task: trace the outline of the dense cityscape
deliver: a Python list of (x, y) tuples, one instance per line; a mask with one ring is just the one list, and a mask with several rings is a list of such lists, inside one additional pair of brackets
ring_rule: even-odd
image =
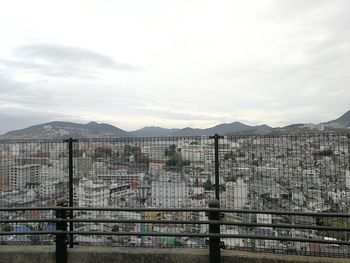
[[(225, 136), (219, 143), (220, 177), (220, 198), (221, 208), (240, 210), (260, 210), (322, 212), (349, 212), (350, 202), (350, 146), (348, 134), (300, 134), (295, 135)], [(208, 201), (214, 198), (214, 141), (208, 137), (170, 137), (164, 138), (120, 139), (83, 139), (74, 143), (73, 153), (74, 159), (74, 205), (84, 207), (132, 207), (199, 208), (208, 207)], [(58, 198), (68, 198), (68, 150), (66, 141), (0, 141), (0, 191), (2, 207), (38, 206), (53, 206)], [(222, 240), (227, 248), (304, 252), (349, 253), (349, 248), (345, 246), (295, 242), (285, 242), (274, 240), (259, 240), (240, 238), (226, 238)], [(201, 247), (206, 246), (204, 238), (135, 237), (109, 236), (87, 236), (77, 235), (74, 240), (80, 244), (95, 244), (117, 246), (170, 246)], [(350, 226), (350, 222), (341, 218), (320, 218), (297, 216), (241, 213), (238, 211), (226, 214), (225, 221), (269, 224), (276, 223), (334, 226)], [(153, 223), (147, 224), (78, 223), (73, 227), (78, 230), (107, 231), (123, 231), (208, 233), (207, 225), (184, 225), (176, 226)], [(319, 231), (307, 229), (276, 229), (272, 227), (253, 227), (221, 226), (221, 233), (240, 234), (251, 234), (269, 236), (286, 236), (334, 240), (349, 240), (347, 233)], [(103, 218), (165, 220), (208, 220), (205, 212), (181, 212), (175, 213), (157, 212), (108, 212), (103, 213), (91, 211), (74, 213), (76, 218)], [(10, 234), (2, 237), (1, 243), (7, 244), (26, 243), (44, 244), (52, 242), (52, 237), (48, 236), (35, 237), (30, 235), (18, 236)], [(14, 232), (51, 229), (55, 225), (42, 223), (14, 224), (1, 225), (2, 231)], [(35, 214), (26, 212), (2, 212), (1, 217), (10, 219), (27, 218), (51, 218), (52, 214), (38, 210)], [(141, 187), (148, 189), (146, 198), (142, 199), (139, 193)]]

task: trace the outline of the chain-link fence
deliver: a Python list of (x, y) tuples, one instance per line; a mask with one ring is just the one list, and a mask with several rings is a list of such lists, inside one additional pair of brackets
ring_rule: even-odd
[[(222, 221), (228, 224), (221, 226), (221, 234), (242, 236), (238, 238), (222, 238), (226, 248), (301, 254), (346, 256), (350, 254), (348, 245), (312, 243), (313, 240), (349, 241), (350, 222), (348, 217), (291, 215), (286, 212), (348, 213), (350, 198), (350, 134), (326, 134), (230, 136), (215, 139), (210, 137), (186, 137), (107, 139), (85, 139), (62, 141), (0, 141), (0, 207), (25, 207), (52, 206), (57, 198), (66, 197), (72, 207), (158, 208), (199, 208), (208, 207), (208, 202), (215, 197), (215, 192), (219, 193), (221, 208), (229, 210)], [(75, 222), (70, 229), (76, 231), (155, 233), (208, 233), (208, 226), (204, 224), (164, 224), (161, 220), (196, 221), (209, 220), (204, 212), (192, 211), (167, 212), (137, 211), (91, 211), (77, 210), (70, 217), (78, 219), (111, 219), (119, 222)], [(177, 237), (97, 235), (74, 235), (72, 240), (80, 245), (173, 247), (207, 247), (205, 237)], [(49, 236), (39, 238), (13, 235), (20, 231), (43, 230), (55, 227), (54, 224), (33, 223), (28, 224), (2, 223), (1, 230), (9, 232), (9, 236), (0, 236), (2, 244), (43, 243), (51, 241)], [(2, 211), (1, 219), (42, 218), (53, 216), (44, 211), (28, 212)], [(308, 238), (311, 242), (283, 241), (281, 237)], [(132, 223), (122, 222), (130, 219), (154, 221), (151, 223)], [(290, 226), (306, 226), (301, 229)]]
[[(68, 153), (67, 144), (61, 141), (51, 140), (42, 141), (38, 140), (29, 140), (27, 141), (0, 141), (0, 207), (33, 207), (50, 206), (54, 205), (57, 199), (61, 197), (68, 197)], [(0, 236), (2, 244), (41, 244), (52, 243), (53, 237), (48, 235), (38, 236), (33, 236), (29, 235), (25, 236), (14, 235), (14, 233), (32, 231), (45, 231), (55, 229), (55, 224), (49, 223), (33, 223), (29, 222), (23, 223), (10, 223), (11, 220), (18, 219), (22, 220), (29, 219), (41, 219), (50, 218), (53, 216), (51, 211), (0, 211), (1, 218), (10, 222), (1, 224), (1, 230), (9, 232), (9, 236)]]

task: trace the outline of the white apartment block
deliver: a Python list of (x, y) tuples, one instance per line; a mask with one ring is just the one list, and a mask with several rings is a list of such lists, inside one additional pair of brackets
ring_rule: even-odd
[(226, 186), (226, 204), (228, 208), (237, 209), (242, 209), (245, 204), (247, 203), (248, 199), (248, 185), (244, 182), (242, 178), (238, 178), (236, 182), (229, 182), (225, 184)]
[(144, 146), (141, 149), (142, 153), (146, 154), (151, 158), (155, 160), (160, 160), (164, 159), (165, 155), (165, 150), (169, 148), (170, 146), (170, 144), (166, 143), (155, 143), (157, 144), (152, 144)]
[(41, 168), (40, 165), (36, 165), (32, 164), (33, 165), (29, 165), (13, 166), (11, 168), (9, 178), (9, 184), (12, 189), (25, 189), (27, 184), (31, 183), (32, 184), (39, 183), (40, 173)]
[(109, 188), (111, 197), (114, 198), (118, 199), (122, 198), (126, 196), (132, 191), (131, 186), (131, 184), (111, 184)]
[(79, 206), (94, 207), (99, 207), (106, 206), (108, 205), (109, 195), (109, 186), (105, 184), (101, 183), (97, 183), (92, 181), (85, 178), (79, 182), (79, 184), (77, 198), (78, 198), (78, 202)]
[(185, 206), (188, 199), (188, 192), (186, 188), (185, 182), (176, 182), (156, 181), (152, 181), (152, 205), (158, 207), (172, 207), (177, 208)]
[(131, 183), (135, 180), (139, 180), (143, 178), (145, 174), (143, 173), (130, 173), (129, 174), (127, 170), (109, 170), (105, 172), (99, 172), (95, 171), (93, 175), (93, 177), (108, 183), (114, 184), (118, 183), (119, 184), (127, 183)]
[(55, 196), (57, 193), (57, 186), (59, 182), (58, 180), (49, 180), (45, 182), (43, 182), (41, 183), (38, 190), (39, 190), (39, 195), (42, 197), (51, 197), (49, 198), (55, 197)]
[(149, 173), (152, 174), (166, 170), (165, 169), (165, 161), (161, 161), (163, 162), (150, 162), (149, 165)]
[(350, 170), (346, 170), (346, 188), (349, 189), (350, 189)]
[(56, 180), (61, 181), (68, 181), (68, 174), (61, 169), (60, 169), (57, 167), (42, 166), (40, 176), (40, 183), (42, 183), (43, 184), (53, 180), (56, 181)]
[(188, 160), (194, 162), (203, 162), (204, 160), (204, 152), (201, 145), (184, 145), (182, 146), (181, 147), (181, 151), (182, 157), (184, 160)]

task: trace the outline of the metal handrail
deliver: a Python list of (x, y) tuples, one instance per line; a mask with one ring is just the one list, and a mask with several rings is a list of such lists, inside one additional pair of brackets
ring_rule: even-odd
[(119, 212), (117, 211), (132, 212), (139, 212), (143, 211), (148, 212), (210, 212), (233, 213), (258, 214), (285, 215), (305, 216), (324, 217), (335, 217), (350, 218), (350, 213), (326, 212), (313, 212), (291, 211), (264, 210), (256, 210), (236, 209), (214, 208), (169, 208), (153, 207), (137, 208), (139, 207), (131, 208), (103, 207), (71, 207), (51, 206), (46, 207), (0, 207), (0, 211), (15, 211), (13, 212), (21, 211), (44, 210), (51, 210), (58, 211), (56, 210), (79, 211), (112, 211)]

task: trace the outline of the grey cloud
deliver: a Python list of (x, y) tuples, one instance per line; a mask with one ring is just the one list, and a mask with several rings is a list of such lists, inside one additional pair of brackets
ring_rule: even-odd
[[(3, 73), (0, 72), (0, 95), (3, 96), (8, 93), (19, 91), (23, 84), (15, 81), (12, 79), (8, 77)], [(1, 60), (0, 62), (1, 64)]]
[(126, 63), (122, 63), (115, 60), (111, 57), (91, 50), (74, 47), (50, 44), (35, 44), (18, 47), (14, 52), (14, 57), (17, 59), (6, 59), (0, 58), (0, 70), (13, 72), (18, 70), (35, 73), (46, 76), (64, 78), (79, 78), (92, 79), (97, 77), (99, 73), (99, 70), (114, 70), (128, 72), (140, 71), (140, 68)]
[(34, 59), (40, 58), (47, 62), (54, 63), (62, 63), (67, 64), (71, 63), (76, 64), (92, 65), (98, 67), (115, 69), (125, 71), (133, 71), (138, 69), (133, 66), (128, 64), (115, 61), (112, 57), (105, 55), (99, 53), (94, 51), (77, 47), (49, 44), (33, 44), (31, 45), (21, 46), (16, 49), (14, 54), (19, 57), (23, 57), (27, 58)]
[(27, 72), (31, 72), (38, 73), (48, 76), (55, 77), (62, 77), (67, 78), (71, 77), (80, 78), (92, 78), (96, 75), (94, 71), (87, 67), (84, 68), (84, 70), (76, 67), (76, 65), (65, 65), (57, 64), (53, 65), (49, 64), (37, 63), (29, 62), (25, 60), (18, 60), (0, 59), (0, 68), (3, 68), (3, 70), (11, 70), (9, 71), (23, 70)]
[(0, 66), (5, 70), (12, 70), (10, 71), (23, 70), (29, 72), (37, 72), (44, 75), (55, 77), (73, 77), (92, 78), (93, 73), (90, 69), (86, 68), (82, 70), (70, 65), (65, 65), (65, 66), (58, 64), (54, 65), (50, 65), (39, 63), (29, 62), (25, 60), (18, 60), (0, 59)]
[[(291, 64), (285, 63), (282, 59), (280, 64), (272, 64), (267, 61), (253, 62), (250, 65), (243, 67), (236, 66), (225, 70), (222, 74), (240, 83), (242, 90), (248, 89), (256, 91), (249, 94), (240, 94), (240, 100), (234, 102), (235, 105), (245, 109), (259, 110), (263, 109), (271, 113), (280, 111), (281, 115), (277, 119), (282, 119), (282, 116), (287, 116), (285, 124), (289, 124), (295, 122), (313, 122), (327, 121), (334, 118), (334, 112), (345, 112), (349, 107), (349, 88), (350, 76), (348, 73), (350, 53), (350, 49), (348, 45), (342, 45), (341, 40), (334, 40), (332, 37), (325, 42), (308, 45), (305, 60), (299, 64)], [(228, 105), (229, 98), (222, 98), (222, 105)], [(332, 107), (330, 111), (324, 110), (328, 107)], [(247, 101), (249, 101), (251, 106), (247, 106)], [(290, 54), (294, 50), (290, 48)], [(267, 116), (266, 121), (270, 118)]]
[[(18, 81), (5, 74), (0, 72), (0, 102), (16, 104), (26, 107), (33, 107), (40, 108), (49, 107), (51, 108), (56, 107), (70, 109), (87, 108), (93, 110), (97, 110), (102, 107), (106, 108), (110, 107), (112, 109), (118, 104), (118, 109), (122, 109), (130, 105), (136, 104), (140, 102), (140, 98), (128, 96), (128, 92), (119, 92), (113, 85), (113, 90), (109, 87), (102, 85), (99, 88), (98, 96), (96, 96), (96, 84), (88, 80), (81, 80), (77, 83), (68, 82), (62, 79), (58, 84), (50, 81), (37, 81), (29, 83)], [(84, 84), (84, 91), (80, 88)]]
[(15, 60), (3, 59), (0, 58), (0, 67), (5, 68), (14, 68), (12, 69), (19, 68), (36, 69), (40, 69), (45, 66), (42, 65), (37, 63), (35, 63), (24, 61), (19, 61)]
[(36, 85), (33, 86), (28, 84), (17, 81), (8, 77), (3, 74), (0, 74), (0, 100), (3, 103), (7, 102), (15, 104), (24, 105), (31, 105), (29, 104), (37, 105), (41, 105), (46, 104), (52, 95), (52, 93), (44, 92), (35, 87)]

